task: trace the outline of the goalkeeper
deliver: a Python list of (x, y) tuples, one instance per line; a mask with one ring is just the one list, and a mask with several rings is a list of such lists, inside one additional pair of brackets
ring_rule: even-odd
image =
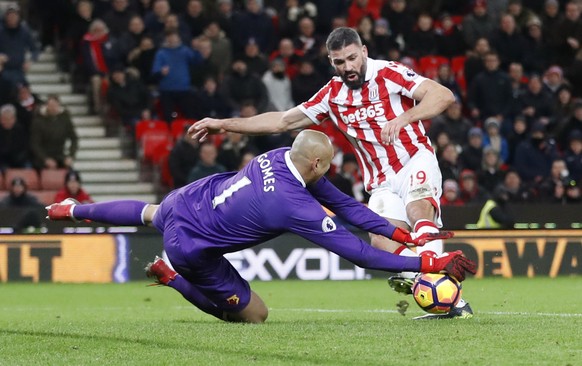
[(424, 245), (428, 240), (452, 238), (452, 232), (413, 234), (394, 226), (355, 200), (340, 192), (324, 176), (333, 157), (333, 147), (328, 137), (320, 132), (305, 130), (300, 133), (291, 147), (273, 150), (256, 157), (241, 171), (213, 175), (171, 192), (158, 206), (137, 201), (124, 200), (82, 205), (68, 200), (48, 206), (48, 217), (53, 220), (90, 220), (119, 225), (142, 225), (153, 224), (163, 235), (164, 247), (173, 269), (158, 257), (146, 267), (146, 273), (160, 284), (172, 287), (202, 311), (226, 321), (260, 323), (266, 320), (269, 311), (262, 300), (223, 255), (254, 246), (288, 231), (301, 236), (364, 268), (389, 271), (441, 272), (446, 271), (461, 281), (465, 279), (465, 271), (475, 273), (475, 264), (463, 256), (460, 251), (445, 253), (440, 257), (428, 254), (418, 257), (398, 256), (372, 247), (332, 220), (320, 206), (323, 205), (351, 224), (363, 230), (385, 236), (401, 243)]

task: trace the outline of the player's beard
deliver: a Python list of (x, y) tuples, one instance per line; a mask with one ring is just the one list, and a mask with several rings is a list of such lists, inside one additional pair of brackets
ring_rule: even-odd
[[(367, 74), (366, 73), (366, 64), (364, 63), (361, 67), (359, 71), (359, 72), (354, 71), (350, 72), (347, 72), (341, 75), (340, 76), (345, 85), (350, 89), (355, 90), (360, 89), (365, 81), (363, 75)], [(350, 80), (348, 76), (355, 75), (357, 76), (357, 78)]]

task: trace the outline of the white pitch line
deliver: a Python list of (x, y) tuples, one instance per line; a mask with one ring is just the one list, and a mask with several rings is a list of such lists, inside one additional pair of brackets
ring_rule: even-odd
[[(364, 309), (360, 310), (342, 309), (325, 309), (303, 308), (269, 308), (269, 310), (276, 311), (303, 312), (326, 313), (399, 313), (395, 310), (379, 309)], [(543, 316), (566, 317), (582, 317), (582, 313), (543, 313), (521, 312), (478, 311), (477, 314), (517, 316)]]

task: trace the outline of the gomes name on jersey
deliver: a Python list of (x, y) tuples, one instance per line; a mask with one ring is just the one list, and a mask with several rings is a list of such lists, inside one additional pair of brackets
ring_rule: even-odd
[(261, 169), (262, 174), (263, 186), (263, 192), (271, 192), (275, 191), (275, 185), (274, 187), (275, 181), (274, 174), (272, 171), (272, 166), (271, 161), (267, 158), (267, 154), (261, 154), (257, 159), (258, 162)]

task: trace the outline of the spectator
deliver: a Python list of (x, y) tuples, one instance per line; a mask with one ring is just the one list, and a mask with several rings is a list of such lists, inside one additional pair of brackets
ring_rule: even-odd
[(531, 129), (529, 139), (522, 142), (516, 149), (515, 157), (513, 166), (523, 180), (527, 184), (538, 184), (545, 177), (549, 176), (552, 161), (556, 159), (558, 155), (553, 140), (548, 140), (545, 128), (541, 123), (536, 123)]
[(379, 19), (382, 5), (382, 0), (354, 0), (348, 9), (347, 18), (347, 26), (354, 28), (358, 25), (361, 19), (365, 17), (368, 17), (374, 20)]
[(457, 182), (459, 178), (460, 172), (462, 169), (458, 158), (459, 154), (457, 148), (457, 146), (452, 143), (448, 143), (450, 144), (445, 145), (441, 152), (440, 151), (439, 165), (441, 172), (443, 181), (449, 179), (453, 180)]
[(521, 115), (517, 115), (513, 120), (512, 129), (510, 133), (508, 134), (507, 141), (509, 149), (509, 156), (506, 162), (507, 165), (511, 166), (514, 164), (515, 154), (516, 149), (519, 144), (524, 141), (528, 139), (528, 125), (525, 116)]
[(183, 44), (189, 45), (192, 40), (188, 26), (181, 22), (179, 17), (175, 14), (169, 13), (165, 18), (164, 23), (164, 27), (162, 31), (154, 36), (154, 41), (158, 47), (165, 42), (166, 35), (171, 32), (176, 32), (179, 36), (180, 39)]
[(470, 88), (475, 76), (485, 70), (484, 57), (491, 51), (488, 39), (483, 37), (478, 39), (475, 43), (475, 47), (467, 52), (467, 57), (465, 61), (464, 68), (464, 74), (466, 82), (467, 87)]
[(145, 30), (145, 26), (142, 18), (138, 15), (133, 15), (129, 21), (128, 28), (123, 31), (120, 35), (118, 41), (118, 46), (120, 57), (124, 64), (130, 64), (129, 56), (132, 51), (138, 48), (142, 40), (146, 34)]
[(295, 106), (311, 98), (325, 83), (325, 79), (316, 71), (312, 62), (306, 59), (303, 59), (300, 64), (299, 71), (295, 78), (291, 81), (293, 102)]
[(126, 31), (128, 28), (131, 18), (133, 14), (129, 7), (129, 0), (111, 0), (111, 4), (112, 8), (101, 18), (105, 23), (109, 29), (112, 37), (120, 37), (122, 33)]
[(319, 35), (315, 34), (315, 25), (313, 19), (309, 17), (305, 16), (299, 20), (298, 27), (298, 33), (293, 39), (294, 48), (300, 51), (307, 57), (315, 57), (319, 51), (320, 47), (324, 42)]
[(467, 140), (468, 133), (472, 126), (469, 120), (462, 115), (462, 106), (458, 99), (457, 99), (455, 103), (450, 104), (444, 113), (434, 118), (428, 132), (429, 138), (436, 141), (436, 137), (440, 132), (444, 131), (448, 134), (450, 141), (459, 146), (463, 146)]
[(92, 22), (87, 33), (83, 36), (82, 47), (83, 60), (86, 72), (91, 84), (92, 102), (93, 111), (101, 112), (103, 107), (102, 98), (102, 93), (107, 82), (109, 74), (111, 68), (118, 63), (119, 59), (113, 40), (109, 36), (109, 31), (105, 23), (98, 19)]
[(17, 87), (17, 98), (15, 106), (16, 106), (18, 119), (25, 127), (27, 132), (29, 132), (31, 127), (33, 118), (38, 112), (43, 103), (43, 102), (37, 94), (32, 92), (28, 84), (19, 84)]
[(488, 195), (483, 188), (479, 186), (475, 172), (471, 170), (467, 169), (463, 169), (460, 174), (459, 186), (460, 192), (460, 198), (464, 204), (479, 204), (483, 203), (488, 199)]
[(351, 153), (344, 154), (339, 172), (330, 178), (330, 182), (341, 191), (347, 195), (354, 198), (360, 202), (364, 202), (368, 196), (365, 192), (362, 179), (359, 173), (359, 169), (357, 164), (356, 157)]
[(455, 75), (453, 73), (451, 69), (451, 65), (447, 62), (438, 65), (437, 77), (436, 75), (435, 81), (439, 82), (442, 85), (446, 87), (453, 92), (456, 100), (460, 103), (464, 98), (464, 94), (461, 89), (459, 85), (455, 79)]
[(510, 110), (511, 108), (510, 114), (512, 117), (521, 114), (522, 104), (522, 97), (527, 91), (527, 78), (525, 77), (522, 64), (516, 62), (512, 62), (509, 66), (508, 74), (510, 78), (511, 82), (512, 94), (511, 105)]
[(198, 64), (190, 66), (190, 71), (192, 84), (196, 90), (202, 87), (206, 79), (211, 78), (218, 80), (220, 74), (218, 65), (212, 62), (212, 56), (214, 52), (212, 43), (207, 37), (202, 36), (192, 41), (194, 47), (200, 54), (203, 60)]
[(25, 168), (31, 166), (29, 148), (29, 133), (25, 126), (21, 123), (17, 122), (17, 117), (16, 108), (11, 104), (5, 104), (0, 107), (0, 171), (9, 168)]
[(556, 32), (556, 39), (558, 43), (556, 45), (556, 61), (559, 66), (566, 68), (570, 66), (576, 54), (580, 48), (582, 40), (582, 22), (580, 18), (580, 7), (578, 3), (574, 1), (569, 1), (565, 7), (565, 18), (558, 24)]
[(298, 72), (299, 64), (304, 55), (303, 56), (303, 52), (295, 49), (291, 40), (291, 39), (284, 38), (280, 40), (278, 49), (270, 54), (269, 60), (271, 61), (277, 58), (281, 58), (285, 62), (286, 68), (286, 73), (290, 79), (293, 79)]
[(131, 67), (136, 69), (139, 73), (141, 80), (149, 86), (156, 83), (153, 75), (152, 70), (157, 50), (155, 46), (152, 38), (148, 36), (144, 36), (140, 41), (139, 46), (130, 51), (127, 58)]
[(419, 59), (420, 58), (429, 55), (433, 55), (437, 53), (437, 37), (433, 28), (433, 19), (428, 13), (419, 14), (415, 29), (405, 37), (406, 45), (404, 51), (408, 56)]
[(3, 64), (0, 60), (0, 106), (8, 103), (12, 103), (16, 102), (17, 98), (16, 96), (17, 92), (17, 88), (15, 83), (10, 79), (4, 77), (3, 70)]
[(443, 206), (463, 206), (464, 204), (460, 196), (459, 186), (456, 180), (450, 179), (446, 179), (443, 183), (443, 192), (439, 203)]
[(515, 221), (514, 215), (508, 207), (507, 204), (510, 200), (510, 193), (502, 186), (496, 187), (496, 189), (492, 197), (486, 202), (481, 210), (478, 222), (476, 224), (476, 229), (511, 229), (514, 227)]
[(396, 39), (399, 44), (403, 44), (404, 37), (411, 33), (416, 21), (414, 15), (408, 6), (406, 0), (388, 0), (383, 7), (381, 11), (381, 17), (387, 19), (390, 26), (392, 36)]
[(506, 173), (501, 186), (506, 189), (509, 195), (509, 202), (514, 203), (527, 203), (532, 201), (535, 196), (527, 186), (523, 182), (518, 172), (510, 168)]
[(559, 4), (557, 0), (546, 0), (543, 11), (541, 14), (541, 21), (543, 25), (543, 39), (547, 42), (549, 62), (554, 63), (557, 61), (556, 56), (560, 41), (559, 29), (558, 25), (562, 22), (563, 16), (559, 10)]
[(524, 39), (525, 43), (525, 54), (523, 60), (525, 69), (529, 74), (533, 73), (542, 74), (545, 70), (549, 62), (549, 56), (547, 44), (543, 37), (542, 28), (542, 24), (539, 18), (535, 17), (528, 21)]
[(475, 46), (478, 39), (483, 37), (487, 37), (492, 34), (496, 27), (494, 18), (487, 11), (487, 0), (476, 0), (473, 6), (472, 13), (465, 16), (462, 23), (462, 30), (465, 42), (471, 49)]
[(214, 64), (218, 71), (219, 80), (221, 80), (228, 71), (231, 63), (232, 63), (232, 45), (231, 41), (220, 27), (219, 23), (215, 21), (211, 21), (205, 29), (203, 34), (212, 42), (212, 52), (209, 60)]
[(216, 160), (218, 155), (216, 147), (213, 143), (207, 142), (201, 144), (199, 150), (199, 159), (197, 163), (191, 170), (188, 175), (188, 182), (193, 182), (205, 177), (218, 173), (225, 172), (226, 168), (222, 165), (218, 164)]
[(470, 109), (472, 117), (483, 121), (489, 117), (494, 116), (501, 120), (509, 114), (511, 105), (511, 81), (506, 73), (499, 69), (499, 58), (497, 54), (493, 52), (489, 52), (485, 57), (485, 66), (486, 70), (477, 75), (470, 85), (468, 96), (468, 105)]
[(216, 118), (229, 118), (232, 114), (232, 110), (230, 107), (227, 99), (217, 87), (217, 81), (211, 77), (206, 79), (203, 86), (200, 90), (196, 91), (195, 98), (197, 101), (195, 116), (197, 118), (211, 117)]
[(542, 123), (546, 127), (550, 122), (550, 118), (552, 117), (553, 109), (553, 100), (551, 95), (544, 90), (541, 78), (537, 75), (531, 75), (529, 79), (527, 91), (521, 96), (522, 113), (528, 120), (528, 124), (532, 126), (535, 121)]
[(168, 0), (154, 0), (153, 6), (151, 11), (146, 14), (144, 18), (144, 23), (147, 31), (154, 39), (163, 32), (165, 25), (165, 21), (167, 17), (171, 12), (171, 9)]
[(447, 132), (445, 131), (441, 131), (441, 132), (437, 134), (435, 141), (433, 141), (433, 147), (437, 156), (443, 151), (445, 146), (451, 143), (450, 138)]
[(577, 131), (582, 132), (582, 101), (575, 102), (573, 107), (574, 109), (572, 115), (568, 119), (564, 121), (562, 126), (559, 127), (557, 134), (557, 141), (560, 149), (565, 150), (568, 146), (568, 139), (572, 132)]
[(233, 110), (238, 111), (241, 109), (243, 104), (249, 102), (253, 104), (260, 113), (267, 110), (269, 99), (266, 88), (261, 79), (248, 73), (247, 65), (244, 61), (239, 59), (234, 61), (232, 65), (232, 73), (224, 79), (223, 86), (224, 94), (229, 101), (229, 105)]
[(475, 172), (480, 171), (481, 169), (483, 157), (483, 134), (482, 130), (478, 127), (473, 127), (469, 130), (467, 138), (468, 142), (462, 146), (462, 151), (459, 157), (461, 164), (464, 168), (471, 170)]
[(553, 96), (556, 96), (561, 87), (567, 84), (566, 83), (563, 76), (563, 72), (562, 68), (556, 65), (553, 65), (546, 70), (544, 75), (543, 82), (543, 88)]
[(187, 136), (187, 130), (189, 126), (185, 126), (183, 133), (181, 135), (172, 149), (170, 153), (168, 161), (170, 173), (172, 177), (174, 188), (182, 187), (188, 183), (188, 175), (198, 161), (199, 151), (199, 146), (198, 141)]
[(218, 152), (217, 163), (225, 167), (226, 171), (233, 171), (237, 170), (241, 163), (244, 153), (253, 149), (251, 149), (248, 136), (241, 134), (230, 132), (226, 132), (225, 138), (221, 144)]
[[(284, 9), (280, 9), (279, 22), (279, 36), (283, 38), (288, 38), (292, 37), (298, 33), (302, 33), (300, 22), (304, 19), (309, 19), (314, 30), (315, 30), (314, 18), (318, 15), (318, 9), (315, 3), (308, 1), (290, 0), (285, 2)], [(301, 46), (296, 48), (301, 49)]]
[(548, 176), (543, 179), (537, 187), (537, 192), (539, 197), (542, 202), (547, 202), (551, 203), (562, 202), (564, 197), (564, 182), (569, 182), (570, 180), (569, 174), (566, 163), (563, 159), (557, 159), (552, 162), (550, 173)]
[(145, 84), (138, 78), (128, 75), (122, 67), (118, 67), (113, 70), (111, 77), (111, 83), (108, 89), (107, 98), (110, 105), (113, 110), (121, 119), (124, 125), (132, 131), (136, 123), (140, 120), (146, 120), (150, 114), (151, 104), (151, 96)]
[(295, 105), (292, 99), (291, 86), (291, 82), (285, 73), (285, 62), (281, 59), (278, 58), (271, 61), (270, 69), (263, 76), (262, 81), (266, 87), (269, 98), (271, 109), (277, 111), (285, 111), (291, 108)]
[(15, 84), (27, 82), (25, 74), (28, 70), (30, 64), (26, 59), (26, 53), (30, 51), (33, 62), (37, 60), (39, 51), (30, 30), (21, 20), (19, 8), (15, 6), (11, 6), (4, 12), (4, 21), (0, 29), (0, 63), (3, 63), (3, 76)]
[(192, 97), (192, 88), (190, 71), (190, 67), (202, 63), (202, 57), (199, 52), (192, 49), (182, 44), (178, 33), (174, 31), (166, 34), (164, 45), (156, 52), (152, 68), (152, 72), (155, 78), (159, 80), (159, 84), (158, 88), (160, 95), (160, 101), (163, 112), (163, 117), (167, 122), (171, 122), (177, 115), (178, 110), (181, 111), (185, 118), (193, 118)]
[(259, 48), (254, 39), (250, 39), (245, 47), (244, 54), (239, 58), (247, 64), (248, 72), (252, 75), (262, 77), (269, 67), (269, 63), (266, 56), (260, 52)]
[(501, 68), (502, 70), (506, 70), (511, 62), (523, 63), (526, 51), (525, 46), (525, 39), (521, 34), (515, 23), (515, 19), (510, 14), (505, 14), (501, 16), (500, 27), (491, 34), (489, 39), (492, 48), (495, 49), (499, 56)]
[(72, 198), (81, 203), (92, 203), (94, 202), (91, 196), (82, 188), (82, 183), (79, 171), (69, 170), (65, 176), (64, 185), (62, 189), (57, 192), (53, 202), (61, 202), (68, 198)]
[(572, 90), (569, 84), (565, 84), (556, 92), (556, 96), (554, 100), (552, 116), (549, 123), (548, 128), (548, 132), (552, 137), (556, 137), (556, 135), (560, 130), (563, 126), (565, 121), (574, 113), (574, 107), (575, 103), (572, 94)]
[(71, 70), (74, 87), (79, 91), (88, 81), (84, 76), (82, 62), (81, 42), (84, 36), (88, 31), (90, 25), (94, 19), (93, 12), (93, 3), (89, 0), (79, 0), (76, 5), (76, 11), (71, 20), (64, 38), (63, 46), (65, 55), (63, 62), (65, 72)]
[(400, 47), (396, 40), (391, 33), (389, 25), (387, 20), (383, 18), (380, 18), (375, 21), (373, 33), (374, 37), (374, 41), (377, 49), (377, 58), (382, 59), (391, 60), (400, 58), (391, 58), (389, 54), (391, 49), (395, 49), (399, 50)]
[(39, 228), (42, 224), (40, 211), (44, 206), (40, 203), (36, 197), (28, 193), (26, 183), (21, 177), (16, 177), (11, 180), (9, 191), (9, 195), (1, 200), (0, 201), (0, 209), (4, 208), (21, 209), (22, 213), (13, 210), (14, 215), (16, 215), (15, 222), (13, 227), (16, 232), (26, 231), (30, 231), (31, 228)]
[(489, 194), (493, 194), (495, 187), (502, 183), (504, 178), (504, 175), (501, 169), (501, 163), (499, 157), (499, 153), (491, 147), (483, 148), (483, 161), (481, 170), (478, 173), (478, 181), (484, 188)]
[(203, 34), (204, 29), (206, 28), (210, 21), (209, 17), (207, 14), (206, 9), (204, 9), (204, 5), (201, 0), (189, 0), (186, 9), (186, 13), (183, 15), (181, 23), (184, 23), (188, 28), (190, 33), (189, 36), (190, 39), (196, 38)]
[(273, 37), (275, 33), (272, 22), (269, 16), (263, 11), (262, 0), (245, 0), (245, 9), (239, 13), (235, 14), (233, 21), (233, 28), (237, 32), (232, 34), (235, 49), (236, 53), (242, 51), (249, 39), (253, 38), (258, 45), (261, 52), (269, 53), (273, 48)]
[(578, 182), (582, 182), (582, 132), (575, 130), (570, 133), (569, 138), (569, 144), (568, 149), (565, 153), (565, 160), (569, 174), (571, 178)]
[(527, 27), (530, 21), (537, 16), (528, 8), (524, 7), (521, 0), (508, 0), (507, 13), (513, 17), (515, 21), (518, 31), (525, 33)]
[(47, 98), (46, 105), (41, 108), (39, 113), (33, 121), (31, 129), (31, 149), (34, 161), (33, 164), (38, 170), (42, 169), (71, 168), (78, 148), (78, 138), (69, 112), (62, 107), (57, 96), (52, 95)]
[(438, 51), (439, 54), (449, 58), (464, 55), (467, 48), (462, 32), (459, 25), (455, 24), (450, 14), (448, 13), (442, 13), (439, 20), (440, 20), (441, 27), (437, 29)]
[(483, 140), (483, 146), (485, 147), (490, 146), (499, 153), (499, 156), (502, 164), (506, 163), (509, 157), (509, 149), (507, 141), (500, 133), (500, 121), (495, 117), (490, 117), (485, 120), (485, 134)]
[(234, 14), (232, 0), (217, 0), (217, 9), (215, 17), (219, 24), (221, 29), (225, 32), (226, 36), (231, 40), (233, 40), (234, 32)]

